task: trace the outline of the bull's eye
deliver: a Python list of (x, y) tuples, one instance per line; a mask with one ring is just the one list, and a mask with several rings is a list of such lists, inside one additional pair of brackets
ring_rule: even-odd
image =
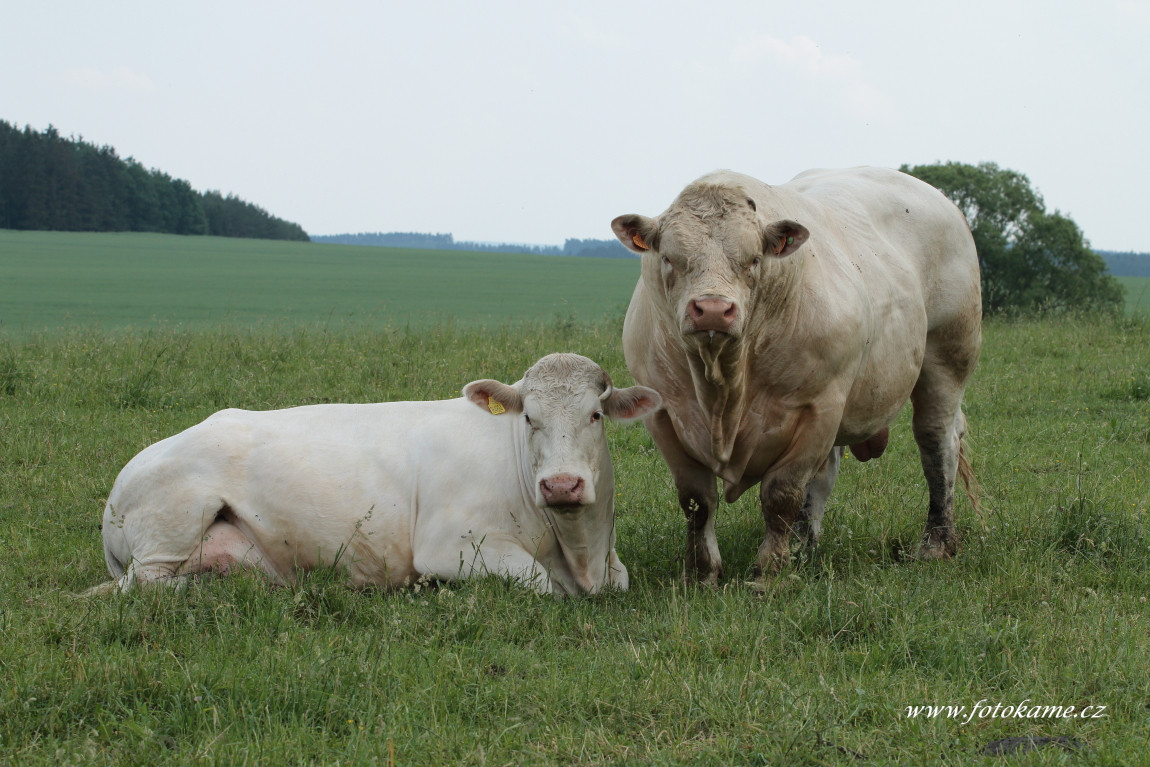
[(592, 414), (591, 419), (596, 422), (601, 420), (603, 415), (601, 411), (597, 411)]

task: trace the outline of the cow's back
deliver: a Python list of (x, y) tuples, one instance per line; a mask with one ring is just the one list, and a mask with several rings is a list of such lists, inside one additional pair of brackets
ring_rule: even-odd
[(287, 578), (293, 569), (329, 564), (338, 556), (354, 583), (400, 583), (413, 574), (412, 542), (421, 527), (436, 527), (436, 514), (465, 512), (474, 503), (491, 505), (518, 487), (508, 481), (518, 476), (510, 445), (510, 419), (495, 419), (463, 399), (441, 401), (308, 406), (272, 411), (225, 410), (178, 434), (146, 448), (124, 467), (110, 494), (104, 520), (106, 551), (123, 564), (133, 558), (164, 562), (184, 559), (210, 524), (222, 515), (246, 534)]

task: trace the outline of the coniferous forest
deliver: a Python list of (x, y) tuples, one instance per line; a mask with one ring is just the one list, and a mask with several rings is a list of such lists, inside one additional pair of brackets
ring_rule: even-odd
[(80, 139), (62, 137), (53, 126), (41, 132), (0, 121), (0, 228), (22, 230), (87, 231), (130, 231), (308, 241), (308, 234), (298, 225), (273, 216), (258, 206), (216, 191), (196, 192), (186, 180), (175, 179), (158, 170), (147, 170), (133, 158), (121, 159), (112, 147), (91, 145)]

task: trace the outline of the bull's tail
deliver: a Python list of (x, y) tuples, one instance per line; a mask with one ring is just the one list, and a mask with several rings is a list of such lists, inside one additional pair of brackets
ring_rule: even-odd
[(985, 519), (980, 501), (980, 488), (972, 466), (966, 455), (966, 443), (964, 438), (960, 437), (959, 444), (957, 474), (962, 481), (969, 501), (982, 526), (986, 527)]

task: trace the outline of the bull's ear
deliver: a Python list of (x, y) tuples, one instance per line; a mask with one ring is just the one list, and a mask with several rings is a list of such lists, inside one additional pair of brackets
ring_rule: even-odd
[(657, 225), (653, 219), (634, 214), (630, 214), (616, 217), (610, 225), (621, 243), (631, 251), (641, 254), (657, 247), (656, 237)]
[(642, 386), (634, 386), (622, 389), (613, 389), (607, 399), (603, 401), (604, 411), (609, 417), (616, 421), (627, 422), (642, 418), (652, 413), (662, 405), (661, 397), (655, 390)]
[(809, 231), (802, 225), (792, 220), (781, 220), (767, 226), (764, 231), (763, 242), (764, 255), (782, 258), (788, 256), (803, 244), (809, 238)]
[(463, 390), (463, 396), (485, 410), (495, 415), (506, 413), (518, 414), (523, 411), (523, 403), (519, 391), (515, 387), (490, 379), (485, 379), (472, 382), (466, 385)]

